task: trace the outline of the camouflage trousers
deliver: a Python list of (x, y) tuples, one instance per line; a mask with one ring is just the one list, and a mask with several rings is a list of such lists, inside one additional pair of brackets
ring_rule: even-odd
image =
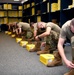
[(33, 36), (33, 32), (30, 30), (26, 31), (23, 31), (22, 36), (24, 36), (25, 39), (31, 39)]
[(49, 36), (46, 37), (46, 44), (50, 45), (49, 46), (49, 50), (51, 51), (53, 51), (57, 50), (58, 39), (59, 37), (59, 33), (56, 32), (52, 30)]
[(74, 60), (74, 35), (72, 38), (71, 36), (71, 41), (72, 53), (72, 60)]

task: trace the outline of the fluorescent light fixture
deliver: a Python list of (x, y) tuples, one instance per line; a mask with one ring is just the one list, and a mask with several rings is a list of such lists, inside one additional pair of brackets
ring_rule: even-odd
[(21, 2), (22, 4), (27, 1), (29, 0), (22, 0)]
[(18, 0), (13, 0), (16, 1), (20, 1)]

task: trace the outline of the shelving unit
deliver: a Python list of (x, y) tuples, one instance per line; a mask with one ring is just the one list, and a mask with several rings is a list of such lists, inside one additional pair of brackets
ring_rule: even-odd
[(74, 13), (74, 0), (28, 0), (27, 2), (23, 3), (23, 6), (27, 7), (25, 6), (29, 5), (29, 7), (25, 9), (23, 9), (23, 22), (26, 22), (24, 21), (29, 22), (33, 22), (31, 21), (36, 22), (41, 21), (48, 22), (53, 21), (51, 22), (57, 23), (60, 27), (68, 20), (73, 18), (74, 16), (73, 11)]
[(0, 15), (1, 13), (0, 18), (0, 24), (6, 24), (12, 22), (18, 22), (22, 21), (22, 5), (19, 3), (0, 3)]

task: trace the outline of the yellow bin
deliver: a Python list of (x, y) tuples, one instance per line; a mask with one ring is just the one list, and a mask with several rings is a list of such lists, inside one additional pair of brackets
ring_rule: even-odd
[(53, 59), (54, 61), (54, 55), (52, 54), (40, 54), (40, 61), (45, 65), (49, 64), (48, 63), (48, 62), (52, 62)]
[(5, 34), (8, 34), (8, 31), (5, 31)]
[(15, 36), (15, 34), (12, 34), (11, 37), (14, 38)]
[(33, 44), (27, 44), (26, 47), (27, 50), (29, 51), (35, 47), (35, 45)]
[(16, 42), (19, 43), (22, 39), (23, 38), (16, 38)]
[(11, 35), (12, 33), (13, 32), (9, 32), (8, 30), (8, 35)]
[(22, 47), (27, 45), (28, 43), (28, 41), (20, 41), (20, 46), (22, 46)]

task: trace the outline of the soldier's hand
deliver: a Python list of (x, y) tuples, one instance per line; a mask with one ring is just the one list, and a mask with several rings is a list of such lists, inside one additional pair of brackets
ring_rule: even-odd
[(37, 35), (35, 38), (36, 41), (40, 41), (40, 40)]
[(67, 60), (65, 62), (67, 66), (67, 67), (72, 68), (74, 68), (74, 65), (71, 61)]

